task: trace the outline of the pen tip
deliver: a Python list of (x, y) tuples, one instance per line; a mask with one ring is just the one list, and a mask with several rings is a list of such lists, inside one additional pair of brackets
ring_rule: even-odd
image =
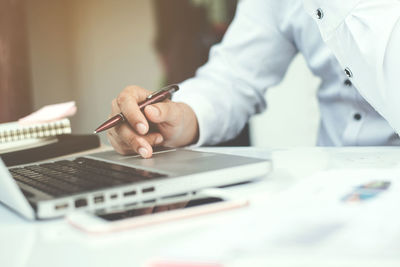
[(96, 130), (92, 133), (97, 134), (97, 131)]

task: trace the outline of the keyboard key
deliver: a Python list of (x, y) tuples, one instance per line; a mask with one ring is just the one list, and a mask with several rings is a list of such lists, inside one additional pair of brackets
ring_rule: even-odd
[(167, 177), (167, 175), (135, 168), (106, 162), (95, 160), (87, 158), (78, 158), (74, 161), (83, 165), (84, 164), (92, 165), (101, 168), (115, 171), (132, 175), (132, 177), (140, 177), (141, 179), (150, 178), (150, 179), (154, 178), (158, 178)]
[(39, 190), (56, 197), (96, 190), (104, 189), (125, 184), (167, 177), (166, 175), (161, 174), (115, 164), (86, 158), (78, 158), (72, 161), (65, 160), (37, 165), (31, 165), (21, 168), (11, 168), (10, 172), (16, 181), (23, 184), (28, 185)]

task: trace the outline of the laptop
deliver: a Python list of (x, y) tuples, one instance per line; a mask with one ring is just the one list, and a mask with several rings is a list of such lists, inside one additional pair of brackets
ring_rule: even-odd
[(107, 151), (75, 158), (66, 158), (61, 160), (22, 165), (7, 168), (0, 159), (0, 201), (26, 218), (31, 219), (46, 219), (60, 217), (77, 210), (99, 211), (103, 209), (123, 206), (127, 207), (160, 201), (171, 198), (192, 194), (201, 189), (222, 186), (239, 183), (264, 176), (271, 170), (271, 163), (267, 160), (215, 153), (205, 152), (181, 148), (155, 152), (151, 159), (143, 159), (139, 155), (123, 156), (113, 151)]

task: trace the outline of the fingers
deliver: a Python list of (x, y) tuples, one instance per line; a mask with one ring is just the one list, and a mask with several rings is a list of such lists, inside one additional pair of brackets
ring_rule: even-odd
[(145, 136), (141, 136), (136, 133), (132, 130), (130, 126), (126, 124), (122, 124), (122, 125), (115, 127), (107, 132), (107, 136), (110, 143), (119, 154), (126, 155), (131, 154), (135, 152), (139, 154), (144, 158), (151, 158), (153, 150), (152, 147), (160, 145), (163, 141), (163, 136), (159, 133), (150, 133)]
[[(159, 145), (176, 147), (194, 143), (198, 136), (198, 125), (196, 116), (193, 110), (186, 104), (173, 102), (169, 100), (147, 106), (142, 113), (137, 104), (143, 102), (151, 92), (136, 86), (131, 86), (124, 89), (112, 103), (112, 115), (123, 113), (127, 121), (111, 129), (107, 133), (108, 139), (117, 152), (124, 155), (131, 154), (134, 152), (139, 153), (142, 157), (147, 158), (151, 157), (153, 151), (152, 147)], [(154, 128), (154, 132), (149, 130), (150, 125)]]
[(147, 106), (144, 110), (145, 113), (147, 118), (152, 122), (157, 124), (162, 123), (167, 123), (171, 125), (176, 125), (180, 123), (182, 119), (183, 113), (181, 108), (179, 104), (171, 101), (165, 101), (167, 102), (162, 102), (155, 104)]
[(169, 101), (171, 100), (166, 100), (166, 101), (147, 106), (144, 110), (146, 117), (152, 124), (156, 125), (157, 129), (163, 136), (165, 140), (162, 145), (169, 147), (179, 147), (195, 143), (198, 138), (198, 123), (196, 115), (190, 106), (184, 103)]
[(139, 108), (138, 104), (146, 99), (146, 98), (151, 92), (137, 86), (129, 86), (122, 91), (118, 96), (116, 100), (117, 107), (113, 108), (113, 114), (114, 110), (119, 113), (115, 113), (114, 115), (122, 112), (130, 125), (138, 134), (144, 135), (148, 132), (149, 126), (147, 121), (145, 117)]
[(127, 120), (127, 123), (125, 123), (118, 125), (107, 132), (107, 136), (111, 145), (114, 147), (117, 152), (124, 155), (131, 154), (135, 152), (139, 154), (144, 158), (150, 158), (153, 151), (152, 147), (159, 145), (164, 141), (163, 136), (159, 133), (149, 133), (149, 125), (144, 115), (140, 110), (138, 104), (146, 99), (146, 98), (151, 92), (136, 86), (131, 86), (124, 89), (115, 100), (112, 101), (112, 116), (122, 112)]
[(112, 102), (111, 109), (112, 107), (112, 111), (110, 117), (110, 118), (115, 115), (121, 113), (121, 111), (117, 103), (117, 101), (115, 98)]

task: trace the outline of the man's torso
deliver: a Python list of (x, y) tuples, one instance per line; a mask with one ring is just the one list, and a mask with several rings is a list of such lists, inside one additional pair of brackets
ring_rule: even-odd
[(274, 1), (273, 6), (279, 5), (280, 14), (277, 22), (279, 30), (290, 40), (291, 40), (300, 53), (304, 56), (311, 71), (322, 80), (318, 93), (318, 97), (321, 115), (321, 119), (319, 132), (318, 145), (325, 146), (356, 146), (360, 145), (364, 146), (389, 145), (400, 145), (400, 140), (398, 136), (390, 126), (365, 100), (358, 92), (348, 79), (335, 57), (323, 41), (317, 26), (309, 15), (305, 11), (301, 0), (287, 0), (285, 1)]

